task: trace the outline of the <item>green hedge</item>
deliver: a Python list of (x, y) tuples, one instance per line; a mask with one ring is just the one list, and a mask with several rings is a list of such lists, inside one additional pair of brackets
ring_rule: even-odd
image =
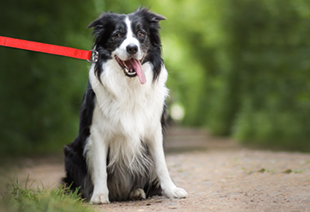
[[(232, 19), (234, 24), (234, 34), (239, 38), (235, 43), (235, 47), (240, 46), (240, 56), (238, 61), (240, 65), (240, 93), (241, 99), (235, 120), (235, 127), (233, 132), (235, 137), (245, 142), (253, 140), (257, 143), (290, 147), (310, 150), (309, 135), (310, 137), (310, 86), (309, 82), (310, 70), (310, 40), (307, 38), (310, 32), (310, 27), (309, 23), (310, 15), (310, 1), (285, 1), (275, 0), (273, 1), (263, 1), (259, 3), (255, 1), (239, 1), (240, 5), (235, 9), (243, 12), (236, 13)], [(255, 12), (244, 17), (240, 14), (245, 13), (255, 7)]]
[[(86, 87), (88, 73), (87, 66), (90, 66), (87, 62), (39, 53), (0, 47), (0, 95), (1, 99), (0, 110), (0, 155), (18, 153), (43, 152), (54, 150), (73, 140), (76, 133), (78, 121), (78, 113), (83, 92)], [(0, 35), (5, 36), (85, 49), (90, 49), (92, 38), (89, 31), (85, 30), (88, 24), (94, 17), (92, 5), (80, 0), (75, 1), (73, 6), (71, 1), (51, 1), (31, 0), (27, 1), (9, 0), (0, 9)]]
[[(170, 72), (169, 85), (173, 91), (172, 98), (185, 106), (186, 116), (183, 123), (187, 125), (205, 126), (213, 133), (217, 135), (231, 135), (245, 143), (257, 143), (267, 145), (272, 145), (304, 150), (310, 150), (309, 138), (310, 134), (310, 38), (310, 2), (306, 0), (290, 0), (286, 1), (276, 0), (264, 0), (260, 1), (252, 0), (212, 0), (206, 1), (194, 0), (192, 1), (175, 1), (163, 10), (171, 22), (164, 26), (164, 50), (167, 67)], [(175, 8), (170, 14), (169, 8)]]

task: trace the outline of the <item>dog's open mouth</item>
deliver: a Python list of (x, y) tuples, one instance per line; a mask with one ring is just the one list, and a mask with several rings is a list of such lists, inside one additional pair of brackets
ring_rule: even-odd
[(139, 60), (132, 58), (128, 60), (124, 61), (122, 61), (119, 57), (115, 55), (115, 58), (119, 65), (122, 69), (124, 71), (125, 75), (129, 77), (133, 77), (138, 76), (141, 84), (145, 84), (146, 82), (145, 76), (143, 71), (142, 68), (141, 63)]

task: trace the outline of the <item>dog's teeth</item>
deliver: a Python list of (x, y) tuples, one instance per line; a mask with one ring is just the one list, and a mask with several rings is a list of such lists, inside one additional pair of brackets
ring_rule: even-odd
[(135, 75), (137, 73), (133, 71), (131, 72), (127, 72), (128, 75)]
[(126, 67), (123, 69), (127, 72), (125, 73), (129, 73), (129, 69), (128, 71), (127, 67)]
[(128, 69), (128, 68), (124, 61), (122, 61), (122, 62), (124, 66), (124, 67)]

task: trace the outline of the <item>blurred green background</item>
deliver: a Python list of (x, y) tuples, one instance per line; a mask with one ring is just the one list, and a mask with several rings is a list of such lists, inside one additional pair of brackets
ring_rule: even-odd
[[(103, 11), (111, 11), (119, 13), (129, 13), (134, 11), (140, 6), (150, 7), (152, 11), (164, 15), (168, 20), (161, 22), (162, 31), (163, 55), (169, 74), (168, 86), (171, 92), (168, 104), (176, 103), (184, 109), (185, 115), (181, 123), (186, 126), (205, 127), (214, 135), (231, 136), (240, 142), (295, 150), (310, 151), (310, 0), (210, 0), (206, 1), (202, 0), (132, 0), (128, 1), (114, 0), (72, 0), (68, 1), (16, 0), (5, 1), (0, 0), (0, 35), (84, 49), (92, 49), (92, 40), (91, 31), (85, 27)], [(87, 83), (89, 63), (73, 59), (26, 51), (0, 47), (0, 139), (0, 155), (42, 153), (61, 149), (63, 145), (72, 141), (77, 133), (80, 102)]]

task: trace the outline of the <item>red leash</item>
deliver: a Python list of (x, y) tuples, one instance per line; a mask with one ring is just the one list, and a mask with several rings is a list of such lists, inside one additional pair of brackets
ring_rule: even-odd
[(0, 46), (10, 47), (15, 48), (33, 51), (51, 54), (69, 57), (86, 60), (90, 62), (97, 62), (99, 56), (97, 51), (93, 50), (90, 51), (77, 49), (73, 48), (54, 45), (37, 42), (30, 41), (12, 38), (0, 36)]

